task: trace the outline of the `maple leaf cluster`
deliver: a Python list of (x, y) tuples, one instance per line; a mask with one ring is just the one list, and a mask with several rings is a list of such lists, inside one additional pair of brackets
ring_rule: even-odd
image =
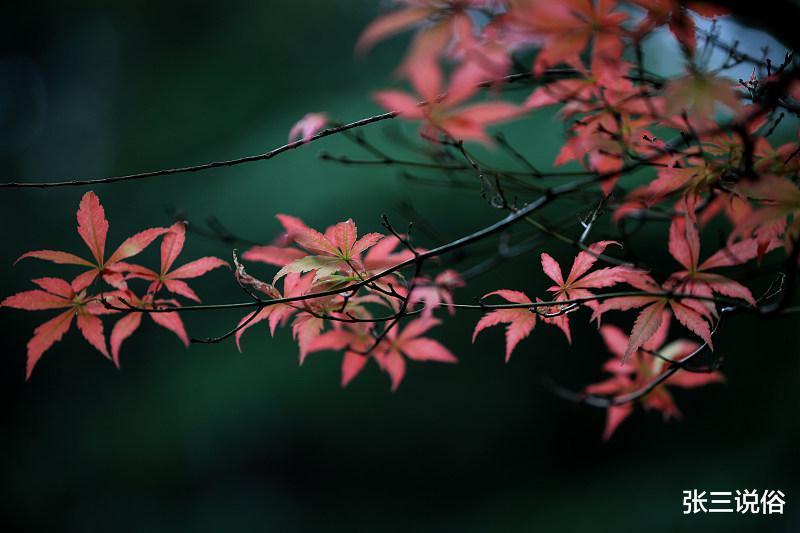
[[(407, 360), (452, 363), (457, 361), (456, 357), (440, 343), (423, 335), (441, 322), (432, 315), (439, 308), (454, 313), (452, 291), (464, 284), (455, 270), (445, 270), (432, 280), (421, 275), (407, 282), (394, 273), (382, 274), (413, 258), (417, 252), (400, 236), (369, 233), (359, 237), (356, 224), (350, 219), (329, 227), (321, 234), (295, 217), (279, 214), (277, 218), (285, 230), (269, 245), (252, 247), (241, 255), (243, 259), (280, 267), (270, 284), (249, 276), (241, 265), (237, 265), (239, 282), (278, 302), (265, 305), (242, 318), (236, 332), (236, 341), (241, 350), (241, 337), (245, 331), (259, 322), (268, 321), (270, 333), (274, 334), (277, 327), (291, 323), (292, 334), (299, 347), (299, 358), (301, 365), (309, 353), (326, 350), (342, 351), (341, 382), (344, 387), (359, 374), (371, 358), (389, 377), (394, 391), (405, 377)], [(396, 322), (400, 306), (419, 310), (418, 317), (401, 327)], [(383, 321), (376, 312), (392, 318)], [(275, 286), (281, 282), (282, 292)]]
[[(408, 80), (416, 95), (390, 89), (376, 94), (375, 101), (401, 118), (421, 122), (420, 135), (432, 143), (470, 140), (492, 144), (486, 129), (498, 123), (522, 118), (540, 108), (558, 106), (558, 117), (568, 123), (568, 137), (554, 161), (554, 167), (574, 162), (584, 167), (613, 208), (612, 220), (618, 223), (666, 211), (669, 222), (668, 251), (677, 264), (674, 270), (655, 277), (649, 270), (604, 254), (612, 240), (581, 247), (566, 278), (554, 257), (541, 252), (543, 273), (553, 282), (548, 299), (532, 298), (519, 290), (499, 289), (483, 297), (497, 296), (506, 303), (485, 306), (472, 340), (485, 328), (506, 323), (506, 361), (539, 321), (557, 326), (572, 343), (570, 321), (582, 307), (599, 326), (608, 312), (637, 310), (625, 342), (616, 337), (611, 354), (622, 361), (616, 377), (620, 390), (597, 386), (586, 390), (617, 396), (641, 387), (671, 366), (652, 354), (665, 340), (667, 324), (674, 318), (689, 334), (702, 340), (699, 350), (714, 350), (713, 335), (721, 316), (720, 302), (756, 309), (759, 304), (749, 288), (720, 271), (764, 259), (765, 254), (780, 249), (795, 259), (800, 229), (800, 190), (796, 184), (800, 147), (795, 141), (774, 147), (769, 138), (776, 128), (775, 107), (797, 95), (798, 83), (780, 78), (791, 65), (789, 57), (778, 70), (768, 66), (763, 77), (755, 69), (749, 82), (727, 78), (724, 68), (704, 68), (698, 56), (697, 19), (724, 16), (727, 11), (710, 3), (657, 0), (471, 1), (401, 0), (398, 9), (377, 19), (364, 32), (357, 48), (364, 51), (400, 31), (416, 31), (398, 73)], [(639, 51), (643, 42), (664, 26), (674, 35), (687, 61), (685, 74), (663, 80), (647, 72)], [(536, 50), (528, 75), (538, 85), (521, 105), (507, 101), (499, 88), (520, 63), (519, 52)], [(701, 230), (723, 214), (730, 228), (726, 242), (704, 260), (700, 256)], [(677, 412), (662, 384), (643, 396), (646, 407), (661, 409), (669, 417)], [(651, 168), (651, 177), (629, 191), (619, 187), (618, 178), (638, 168)], [(610, 407), (606, 437), (611, 434), (631, 405)], [(485, 85), (495, 88), (489, 101), (469, 103)], [(707, 380), (689, 380), (696, 385), (719, 380), (717, 371), (708, 371)], [(591, 270), (598, 259), (616, 265)], [(596, 292), (621, 285), (624, 293)], [(612, 326), (601, 326), (601, 334), (608, 341)], [(683, 139), (683, 144), (661, 140), (671, 135)], [(636, 377), (626, 373), (636, 359)], [(680, 384), (680, 373), (667, 384)]]
[[(408, 164), (455, 173), (466, 172), (482, 192), (492, 178), (500, 200), (489, 205), (509, 211), (507, 217), (489, 227), (428, 251), (385, 224), (390, 233), (360, 233), (351, 218), (318, 232), (293, 215), (276, 215), (283, 230), (271, 243), (246, 249), (241, 260), (277, 268), (270, 282), (252, 276), (234, 253), (234, 278), (250, 297), (248, 311), (228, 334), (241, 350), (246, 331), (261, 325), (272, 334), (286, 326), (298, 346), (300, 364), (315, 351), (341, 352), (341, 384), (346, 386), (370, 363), (388, 376), (393, 391), (403, 382), (409, 361), (455, 363), (456, 355), (430, 335), (433, 328), (461, 308), (480, 312), (471, 340), (490, 327), (505, 325), (505, 360), (522, 347), (539, 322), (558, 328), (568, 343), (587, 330), (577, 320), (592, 325), (609, 350), (601, 369), (612, 376), (572, 396), (608, 410), (604, 438), (609, 438), (637, 404), (673, 419), (680, 415), (669, 388), (691, 388), (724, 381), (714, 349), (716, 329), (727, 314), (739, 311), (769, 317), (786, 309), (800, 262), (800, 145), (796, 139), (777, 144), (773, 134), (800, 114), (800, 68), (789, 54), (780, 65), (749, 56), (708, 31), (699, 40), (698, 20), (723, 16), (728, 12), (710, 3), (673, 0), (396, 0), (395, 8), (368, 25), (355, 47), (362, 54), (397, 33), (414, 32), (397, 74), (410, 87), (378, 91), (373, 98), (385, 113), (347, 125), (333, 122), (327, 113), (308, 113), (289, 130), (289, 144), (267, 154), (242, 160), (263, 159), (349, 129), (394, 117), (418, 124), (426, 162), (397, 160), (358, 137), (358, 143), (380, 158), (370, 164)], [(64, 309), (61, 314), (38, 327), (28, 345), (28, 376), (41, 355), (67, 332), (74, 318), (85, 340), (119, 365), (119, 348), (147, 316), (188, 343), (178, 298), (200, 301), (186, 282), (228, 263), (210, 256), (173, 267), (185, 241), (185, 224), (149, 229), (130, 237), (106, 258), (107, 220), (96, 194), (84, 195), (78, 211), (78, 232), (90, 251), (89, 259), (62, 251), (38, 250), (21, 256), (85, 268), (75, 279), (45, 278), (32, 280), (39, 288), (7, 297), (1, 306), (29, 310)], [(494, 289), (474, 304), (456, 304), (453, 292), (466, 289), (471, 276), (444, 263), (448, 253), (501, 233), (519, 221), (576, 248), (569, 271), (562, 269), (556, 250), (540, 243), (529, 248), (549, 285), (543, 296), (531, 296), (531, 287)], [(539, 126), (547, 107), (565, 128), (566, 137), (550, 166), (571, 165), (578, 170), (542, 172), (504, 140), (504, 147), (531, 171), (503, 171), (470, 154), (466, 140), (494, 147), (491, 128), (515, 119)], [(543, 208), (578, 192), (599, 207), (584, 221), (579, 235), (550, 229), (536, 218)], [(649, 38), (667, 32), (676, 40), (686, 68), (676, 76), (666, 77), (650, 71), (642, 50)], [(589, 240), (607, 210), (611, 224), (653, 228), (649, 241), (663, 252), (661, 260), (644, 261), (629, 249), (630, 234)], [(739, 275), (743, 270), (757, 271), (774, 257), (783, 263), (779, 288), (754, 297), (753, 278)], [(161, 238), (161, 266), (156, 270), (127, 262)], [(509, 182), (538, 198), (509, 201), (502, 189)], [(756, 65), (748, 81), (730, 78), (729, 69), (748, 62)], [(524, 81), (530, 88), (521, 102), (503, 91), (510, 84)], [(120, 315), (111, 331), (109, 352), (101, 316)], [(728, 53), (722, 65), (711, 65), (707, 51), (716, 47)], [(696, 366), (700, 354), (715, 355), (713, 364)], [(463, 155), (463, 167), (452, 162)]]
[[(41, 356), (68, 332), (74, 320), (83, 338), (119, 368), (121, 344), (139, 328), (143, 314), (147, 314), (154, 322), (172, 332), (188, 347), (189, 339), (180, 315), (176, 311), (155, 312), (162, 307), (178, 308), (181, 304), (174, 298), (164, 298), (164, 292), (199, 302), (199, 298), (184, 280), (197, 278), (214, 269), (228, 265), (217, 257), (204, 257), (172, 268), (185, 244), (185, 223), (179, 222), (167, 228), (151, 228), (140, 232), (123, 241), (110, 256), (106, 256), (106, 241), (110, 226), (97, 194), (88, 191), (82, 198), (77, 213), (77, 232), (90, 253), (90, 260), (65, 251), (39, 250), (25, 253), (18, 259), (35, 258), (58, 264), (79, 266), (85, 270), (70, 281), (55, 277), (32, 279), (38, 289), (21, 292), (3, 299), (0, 306), (31, 311), (59, 309), (61, 313), (37, 327), (27, 345), (26, 377), (29, 378)], [(161, 263), (158, 271), (125, 261), (139, 254), (161, 237)], [(102, 318), (109, 315), (120, 316), (111, 330), (110, 347), (106, 340)], [(142, 291), (132, 289), (130, 282), (137, 279), (149, 281), (148, 287)]]

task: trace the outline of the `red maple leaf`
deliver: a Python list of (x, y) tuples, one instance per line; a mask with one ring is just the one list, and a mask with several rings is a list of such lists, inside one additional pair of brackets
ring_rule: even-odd
[(564, 118), (579, 114), (583, 115), (569, 127), (570, 134), (554, 161), (557, 166), (573, 161), (579, 162), (588, 169), (604, 176), (600, 186), (605, 194), (611, 193), (617, 179), (614, 173), (624, 170), (629, 154), (637, 154), (638, 158), (666, 165), (673, 165), (675, 157), (665, 150), (666, 144), (657, 138), (647, 129), (655, 119), (663, 114), (664, 100), (630, 81), (626, 77), (631, 65), (625, 62), (618, 62), (614, 68), (606, 68), (600, 74), (588, 71), (584, 68), (579, 69), (583, 77), (575, 79), (556, 80), (535, 90), (524, 103), (527, 108), (532, 109), (557, 103), (564, 103), (559, 112)]
[(387, 90), (376, 93), (374, 97), (378, 104), (390, 111), (397, 112), (401, 118), (409, 120), (423, 120), (421, 134), (430, 139), (434, 139), (443, 133), (457, 140), (473, 140), (490, 144), (490, 139), (485, 131), (486, 127), (518, 117), (525, 110), (518, 106), (507, 102), (489, 102), (461, 105), (479, 88), (471, 82), (465, 86), (456, 85), (460, 79), (453, 78), (446, 94), (442, 97), (443, 82), (441, 70), (437, 64), (416, 63), (408, 69), (410, 80), (419, 97), (398, 90)]
[[(641, 390), (669, 368), (669, 364), (663, 358), (675, 361), (679, 361), (698, 350), (701, 345), (692, 341), (681, 339), (665, 344), (669, 326), (669, 314), (665, 311), (660, 324), (652, 336), (634, 353), (627, 357), (628, 338), (623, 331), (612, 325), (601, 326), (600, 332), (609, 351), (614, 356), (604, 364), (603, 369), (613, 376), (604, 381), (587, 386), (584, 391), (590, 394), (610, 396), (614, 398)], [(666, 386), (675, 386), (683, 388), (694, 388), (711, 383), (724, 382), (724, 376), (718, 371), (704, 373), (684, 371), (678, 371), (657, 386), (645, 396), (639, 400), (646, 409), (654, 409), (662, 412), (665, 418), (680, 418), (681, 414)], [(608, 407), (603, 439), (608, 441), (619, 425), (634, 411), (632, 402)]]
[(405, 376), (406, 366), (405, 358), (417, 361), (431, 361), (447, 363), (456, 363), (457, 359), (450, 351), (437, 341), (421, 336), (433, 327), (441, 323), (439, 320), (431, 318), (421, 318), (410, 321), (400, 332), (398, 327), (393, 327), (375, 350), (374, 356), (379, 365), (390, 377), (393, 392), (395, 391)]
[(289, 133), (288, 139), (290, 143), (294, 140), (299, 140), (303, 142), (307, 142), (325, 127), (329, 120), (326, 114), (322, 113), (307, 113), (304, 117), (294, 124)]
[[(711, 298), (714, 293), (744, 300), (755, 307), (756, 303), (749, 289), (729, 278), (707, 271), (711, 269), (742, 264), (756, 257), (758, 250), (758, 243), (754, 238), (740, 241), (723, 248), (701, 263), (699, 259), (700, 249), (700, 236), (695, 223), (682, 217), (675, 217), (670, 226), (669, 252), (685, 269), (672, 274), (665, 285), (674, 291)], [(705, 303), (711, 310), (715, 308), (710, 301)]]
[(422, 315), (425, 317), (431, 317), (434, 311), (441, 306), (444, 305), (452, 317), (455, 313), (452, 291), (457, 288), (461, 288), (465, 286), (465, 282), (455, 270), (447, 269), (437, 275), (433, 281), (426, 277), (419, 277), (414, 282), (415, 286), (408, 298), (408, 309), (415, 309), (416, 304), (421, 302), (423, 305)]
[(620, 60), (623, 50), (622, 36), (627, 33), (621, 24), (629, 17), (626, 13), (615, 11), (618, 2), (611, 0), (563, 0), (556, 2), (548, 0), (528, 0), (515, 3), (508, 16), (511, 25), (523, 34), (520, 39), (528, 38), (542, 44), (534, 65), (534, 74), (541, 74), (548, 68), (564, 63), (580, 68), (582, 64), (580, 56), (593, 40), (592, 55), (592, 71), (601, 70), (604, 64), (612, 64)]
[[(507, 324), (505, 336), (506, 340), (505, 361), (509, 361), (513, 351), (519, 342), (528, 336), (535, 327), (537, 314), (526, 308), (515, 308), (511, 309), (497, 309), (485, 314), (476, 325), (472, 338), (473, 344), (479, 333), (489, 327), (503, 323)], [(511, 303), (528, 304), (534, 303), (523, 292), (502, 289), (485, 294), (483, 298), (493, 295), (497, 295)]]
[(303, 272), (316, 271), (318, 279), (338, 271), (346, 273), (359, 272), (363, 271), (363, 266), (360, 262), (360, 255), (384, 237), (380, 233), (368, 233), (359, 239), (356, 226), (351, 218), (328, 228), (324, 234), (306, 226), (300, 219), (286, 215), (277, 215), (277, 217), (292, 236), (293, 241), (309, 254), (296, 260), (284, 266), (276, 275), (272, 283), (291, 272)]
[(175, 269), (171, 268), (185, 245), (185, 223), (177, 222), (171, 227), (162, 240), (161, 249), (161, 266), (159, 272), (137, 265), (128, 265), (129, 278), (138, 278), (152, 281), (148, 293), (155, 293), (163, 286), (168, 291), (198, 302), (200, 299), (184, 280), (199, 277), (214, 269), (224, 266), (228, 266), (227, 262), (219, 258), (208, 256), (187, 263)]
[[(243, 253), (242, 258), (249, 261), (260, 262), (276, 266), (283, 267), (308, 255), (308, 251), (293, 246), (299, 229), (306, 226), (300, 219), (286, 215), (279, 215), (278, 219), (284, 227), (285, 231), (276, 238), (272, 244), (254, 246)], [(396, 252), (397, 247), (403, 243), (394, 235), (382, 236), (376, 242), (363, 250), (363, 257), (356, 254), (352, 263), (361, 265), (366, 273), (376, 273), (396, 265), (413, 257), (413, 253), (406, 248)], [(329, 226), (324, 233), (329, 234), (336, 231), (335, 226)]]
[[(239, 351), (241, 351), (241, 337), (247, 329), (265, 320), (269, 320), (269, 328), (272, 336), (279, 325), (283, 324), (303, 306), (309, 304), (311, 300), (304, 300), (294, 303), (288, 303), (272, 304), (249, 313), (240, 320), (235, 338)], [(250, 282), (249, 284), (272, 299), (295, 297), (303, 296), (309, 292), (313, 286), (314, 274), (310, 273), (303, 275), (296, 273), (291, 273), (284, 277), (284, 295), (271, 285), (261, 282)]]
[(364, 354), (373, 343), (374, 339), (371, 333), (374, 324), (365, 322), (348, 323), (334, 322), (332, 329), (319, 335), (310, 342), (307, 348), (307, 353), (326, 350), (339, 351), (344, 351), (341, 367), (341, 386), (345, 387), (360, 373), (370, 358)]
[(78, 233), (89, 249), (93, 259), (87, 260), (68, 252), (48, 250), (31, 251), (22, 255), (17, 261), (30, 257), (49, 261), (60, 264), (71, 264), (89, 267), (90, 270), (76, 277), (72, 283), (75, 290), (79, 291), (89, 286), (99, 274), (103, 280), (116, 288), (125, 288), (123, 273), (128, 266), (121, 261), (138, 254), (157, 238), (167, 232), (168, 228), (151, 228), (138, 233), (127, 239), (106, 259), (105, 254), (106, 239), (109, 226), (103, 207), (94, 192), (90, 191), (83, 195), (77, 214)]
[(628, 163), (627, 155), (634, 152), (638, 157), (660, 165), (673, 165), (676, 158), (665, 151), (665, 143), (655, 138), (646, 127), (653, 122), (648, 118), (633, 119), (630, 113), (617, 111), (611, 108), (598, 113), (589, 115), (574, 124), (569, 130), (574, 134), (568, 138), (560, 150), (554, 162), (557, 167), (571, 161), (576, 161), (603, 177), (600, 186), (603, 193), (607, 195), (611, 193), (621, 173)]
[[(595, 295), (588, 289), (606, 288), (628, 280), (634, 271), (628, 267), (621, 266), (607, 267), (588, 273), (597, 260), (610, 244), (619, 244), (614, 241), (600, 241), (590, 245), (586, 251), (581, 251), (577, 255), (565, 281), (560, 266), (556, 260), (546, 253), (541, 253), (541, 260), (543, 271), (556, 285), (549, 287), (548, 291), (554, 293), (556, 301), (591, 298)], [(564, 332), (571, 343), (571, 335), (567, 314), (553, 318)], [(598, 305), (596, 301), (590, 300), (582, 304), (594, 310)]]
[(705, 303), (694, 298), (671, 297), (669, 288), (662, 287), (648, 275), (641, 271), (631, 270), (624, 281), (641, 291), (650, 294), (609, 298), (596, 306), (592, 319), (599, 320), (603, 313), (609, 310), (627, 310), (641, 308), (632, 328), (625, 354), (626, 359), (651, 338), (662, 324), (665, 309), (671, 309), (678, 321), (702, 339), (713, 349), (710, 324), (714, 318), (714, 314)]
[[(189, 339), (178, 311), (153, 312), (143, 311), (131, 311), (116, 322), (111, 332), (110, 339), (112, 359), (116, 366), (120, 366), (119, 354), (122, 343), (134, 333), (140, 327), (143, 315), (148, 315), (153, 322), (174, 333), (188, 349)], [(106, 299), (113, 305), (116, 300), (124, 300), (123, 305), (134, 307), (138, 309), (153, 310), (166, 306), (173, 307), (180, 307), (180, 303), (171, 299), (155, 299), (151, 292), (139, 299), (130, 289), (116, 293), (111, 297)]]
[[(527, 337), (535, 327), (538, 317), (544, 322), (559, 327), (570, 340), (568, 326), (565, 327), (563, 316), (551, 317), (544, 316), (548, 313), (558, 313), (558, 306), (539, 306), (536, 311), (532, 308), (507, 308), (495, 309), (485, 314), (476, 325), (472, 338), (473, 344), (479, 333), (485, 329), (502, 323), (507, 324), (505, 335), (506, 339), (505, 362), (509, 361), (513, 351), (520, 341)], [(513, 304), (534, 304), (534, 302), (523, 293), (518, 291), (503, 289), (485, 294), (482, 299), (496, 295)], [(536, 303), (543, 303), (539, 298)], [(543, 313), (541, 316), (537, 311)]]
[[(369, 24), (360, 37), (356, 46), (359, 52), (366, 52), (378, 42), (398, 33), (418, 26), (422, 26), (414, 41), (411, 54), (437, 54), (442, 52), (454, 36), (463, 37), (472, 33), (473, 25), (467, 10), (471, 8), (478, 9), (491, 7), (495, 0), (399, 0), (398, 3), (405, 7), (380, 17)], [(433, 24), (423, 25), (427, 20), (435, 20)]]
[[(366, 272), (371, 274), (378, 273), (395, 266), (408, 260), (413, 257), (413, 252), (404, 246), (396, 236), (390, 235), (384, 237), (368, 250), (363, 257), (361, 262)], [(424, 250), (417, 247), (418, 253)], [(397, 251), (399, 246), (403, 246), (401, 250)]]
[(28, 310), (67, 309), (60, 314), (37, 327), (27, 345), (26, 380), (30, 377), (34, 367), (44, 353), (68, 331), (74, 318), (83, 337), (106, 357), (112, 359), (107, 351), (102, 322), (98, 316), (114, 312), (101, 304), (96, 297), (87, 295), (86, 290), (76, 290), (75, 285), (58, 278), (49, 277), (31, 280), (41, 289), (20, 292), (6, 298), (0, 303), (0, 307)]

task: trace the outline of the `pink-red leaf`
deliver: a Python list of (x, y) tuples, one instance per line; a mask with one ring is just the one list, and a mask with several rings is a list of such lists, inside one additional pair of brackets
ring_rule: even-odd
[(183, 249), (185, 242), (185, 224), (182, 222), (176, 222), (163, 237), (161, 245), (161, 272), (164, 273), (168, 272)]
[(630, 336), (628, 345), (623, 356), (623, 361), (625, 361), (656, 333), (663, 319), (663, 311), (666, 304), (662, 301), (657, 301), (640, 312), (636, 319)]
[(625, 405), (612, 406), (607, 409), (607, 418), (605, 428), (603, 434), (603, 440), (608, 441), (620, 424), (632, 414), (633, 408), (631, 404), (623, 404)]
[(615, 244), (620, 244), (615, 241), (598, 241), (590, 245), (587, 251), (583, 251), (579, 252), (574, 261), (567, 279), (567, 284), (571, 284), (586, 273), (596, 262), (599, 255), (603, 254), (606, 248), (610, 245)]
[(709, 347), (713, 350), (713, 344), (711, 336), (711, 331), (708, 322), (695, 310), (677, 301), (671, 300), (670, 305), (677, 320), (688, 329), (697, 335), (707, 343)]
[(61, 296), (52, 294), (42, 290), (32, 290), (30, 291), (24, 291), (8, 297), (3, 300), (0, 306), (24, 310), (41, 310), (70, 307), (72, 305), (70, 301)]
[(252, 261), (261, 262), (272, 265), (282, 267), (299, 259), (307, 255), (303, 251), (290, 247), (282, 247), (270, 245), (255, 246), (246, 251), (242, 254), (242, 258), (248, 261)]
[(226, 261), (216, 257), (207, 256), (187, 263), (181, 266), (169, 273), (168, 277), (172, 279), (191, 279), (199, 277), (214, 269), (229, 265)]
[(426, 338), (413, 338), (402, 343), (402, 350), (406, 356), (413, 360), (422, 361), (431, 361), (451, 363), (457, 362), (457, 359), (450, 351), (437, 341)]
[(75, 312), (71, 309), (42, 324), (35, 329), (33, 337), (27, 342), (27, 348), (26, 379), (29, 379), (34, 368), (44, 352), (50, 348), (54, 343), (62, 339), (64, 334), (69, 330)]
[(92, 263), (73, 254), (67, 252), (48, 250), (39, 250), (25, 253), (18, 258), (17, 262), (26, 258), (35, 258), (53, 262), (59, 264), (71, 264), (91, 267), (95, 266)]
[(104, 252), (109, 225), (105, 215), (104, 209), (95, 193), (90, 190), (82, 197), (77, 214), (78, 229), (78, 233), (89, 248), (98, 265), (104, 264)]
[(107, 358), (111, 359), (106, 347), (106, 343), (104, 334), (102, 321), (96, 316), (90, 314), (84, 310), (77, 312), (77, 325), (83, 336), (88, 342), (98, 350)]
[(556, 260), (546, 253), (541, 253), (541, 262), (544, 273), (559, 286), (563, 286), (564, 282), (560, 266)]
[(180, 316), (178, 312), (158, 312), (149, 314), (152, 320), (161, 326), (171, 331), (181, 340), (184, 345), (188, 348), (189, 344), (189, 339)]
[(122, 343), (128, 338), (137, 330), (141, 323), (142, 313), (138, 312), (132, 312), (123, 317), (116, 322), (111, 333), (110, 340), (112, 359), (115, 365), (119, 368), (119, 354)]
[(346, 351), (342, 360), (341, 375), (341, 386), (345, 387), (359, 374), (366, 364), (368, 360), (368, 358), (362, 355), (349, 351)]
[(405, 30), (421, 22), (430, 15), (434, 11), (429, 7), (416, 7), (418, 8), (403, 9), (383, 16), (370, 23), (359, 38), (356, 48), (360, 52), (366, 52), (378, 42), (390, 36)]
[(307, 142), (324, 128), (328, 121), (327, 115), (323, 113), (308, 113), (294, 125), (289, 132), (288, 141), (291, 142), (297, 139), (303, 142)]
[(669, 246), (670, 254), (686, 269), (692, 271), (696, 270), (699, 261), (700, 245), (699, 233), (694, 223), (682, 217), (677, 217), (673, 219), (670, 227)]
[(109, 265), (136, 255), (143, 251), (147, 246), (160, 236), (168, 232), (169, 228), (152, 228), (140, 232), (125, 240), (117, 249), (108, 260), (107, 265)]

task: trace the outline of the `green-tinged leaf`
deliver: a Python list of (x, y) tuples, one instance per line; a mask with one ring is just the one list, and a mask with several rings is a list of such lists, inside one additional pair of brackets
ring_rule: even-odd
[(289, 273), (303, 273), (313, 271), (317, 271), (316, 278), (321, 278), (337, 272), (342, 264), (342, 260), (338, 257), (316, 256), (306, 256), (291, 263), (283, 267), (276, 275), (272, 283), (275, 283), (282, 277)]

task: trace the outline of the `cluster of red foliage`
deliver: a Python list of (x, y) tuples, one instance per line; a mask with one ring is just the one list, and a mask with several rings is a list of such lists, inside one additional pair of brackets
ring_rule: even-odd
[[(127, 239), (106, 259), (105, 252), (109, 224), (99, 198), (91, 191), (83, 196), (77, 214), (78, 234), (89, 249), (92, 259), (85, 259), (69, 252), (49, 250), (40, 250), (25, 253), (18, 259), (35, 258), (59, 264), (72, 265), (89, 268), (69, 282), (61, 278), (50, 277), (31, 280), (40, 288), (19, 293), (4, 299), (0, 306), (26, 310), (66, 309), (61, 314), (37, 327), (27, 346), (27, 378), (43, 354), (69, 330), (74, 316), (82, 336), (94, 347), (118, 366), (121, 344), (139, 328), (143, 312), (167, 305), (177, 308), (181, 306), (177, 300), (158, 297), (164, 291), (199, 302), (199, 298), (184, 280), (196, 278), (228, 263), (215, 257), (203, 257), (173, 269), (173, 264), (184, 247), (185, 237), (185, 223), (179, 222), (168, 228), (151, 228), (138, 233)], [(162, 238), (161, 249), (161, 265), (159, 272), (124, 261), (140, 253), (158, 238)], [(178, 311), (146, 313), (158, 324), (174, 333), (188, 347), (189, 339)], [(109, 354), (101, 316), (127, 313), (116, 321), (110, 336), (111, 350)], [(150, 281), (146, 290), (137, 294), (127, 283), (134, 279)], [(98, 279), (109, 288), (96, 287)]]
[[(596, 323), (611, 355), (604, 367), (613, 377), (587, 387), (581, 395), (604, 398), (607, 411), (606, 439), (632, 411), (632, 401), (672, 418), (680, 415), (666, 386), (693, 387), (724, 380), (717, 368), (690, 371), (686, 363), (700, 351), (713, 349), (713, 334), (724, 310), (744, 309), (767, 314), (749, 288), (718, 270), (763, 260), (769, 252), (780, 251), (787, 257), (787, 277), (795, 278), (800, 236), (800, 190), (795, 182), (800, 165), (798, 142), (773, 147), (769, 138), (780, 119), (774, 116), (781, 107), (797, 115), (798, 77), (790, 59), (738, 84), (724, 75), (725, 68), (705, 69), (695, 60), (698, 45), (695, 17), (718, 17), (725, 11), (706, 3), (669, 0), (400, 0), (398, 9), (377, 19), (364, 32), (356, 48), (362, 53), (397, 32), (416, 31), (398, 72), (417, 94), (388, 89), (375, 94), (375, 101), (395, 116), (420, 123), (420, 136), (432, 143), (463, 148), (463, 140), (492, 144), (487, 127), (524, 118), (539, 108), (558, 105), (569, 134), (553, 164), (579, 163), (585, 171), (582, 186), (599, 188), (598, 198), (618, 198), (611, 220), (640, 219), (657, 213), (670, 222), (666, 248), (676, 263), (671, 274), (656, 276), (645, 267), (606, 255), (618, 242), (606, 240), (584, 245), (585, 235), (575, 242), (580, 248), (566, 277), (555, 258), (541, 252), (542, 271), (553, 283), (548, 300), (533, 299), (518, 290), (500, 289), (485, 295), (478, 307), (485, 313), (474, 329), (473, 339), (487, 327), (506, 323), (506, 360), (539, 321), (558, 327), (571, 343), (570, 322), (583, 307)], [(414, 247), (403, 234), (359, 234), (352, 219), (318, 232), (291, 215), (276, 216), (285, 230), (271, 244), (248, 249), (241, 258), (279, 267), (271, 284), (254, 278), (236, 261), (236, 279), (253, 297), (253, 308), (232, 332), (239, 346), (244, 331), (266, 319), (271, 333), (289, 323), (299, 348), (301, 364), (309, 353), (324, 350), (343, 351), (341, 382), (346, 386), (372, 359), (389, 377), (394, 391), (405, 376), (407, 360), (453, 363), (457, 357), (427, 334), (439, 322), (435, 311), (455, 312), (452, 291), (466, 285), (460, 274), (448, 268), (431, 278), (420, 273), (423, 262), (439, 253)], [(28, 346), (28, 375), (43, 352), (66, 332), (74, 315), (84, 338), (108, 357), (100, 316), (128, 310), (111, 331), (111, 356), (117, 364), (120, 344), (138, 327), (143, 312), (187, 342), (176, 300), (159, 298), (161, 290), (198, 301), (184, 281), (227, 263), (210, 256), (171, 270), (184, 241), (184, 225), (146, 230), (128, 239), (107, 260), (103, 256), (108, 225), (96, 195), (87, 192), (78, 211), (78, 232), (92, 252), (92, 261), (63, 252), (37, 251), (22, 256), (89, 267), (71, 283), (51, 277), (33, 281), (41, 288), (8, 297), (1, 305), (29, 310), (67, 307), (65, 312), (38, 328)], [(672, 32), (687, 62), (684, 74), (664, 80), (646, 72), (639, 53), (643, 42), (664, 26)], [(292, 128), (289, 141), (302, 144), (316, 139), (330, 121), (325, 114), (310, 113)], [(727, 229), (726, 241), (704, 260), (700, 260), (701, 230), (721, 216)], [(123, 262), (162, 237), (161, 272)], [(516, 75), (538, 85), (522, 104), (503, 99), (502, 85)], [(628, 333), (600, 322), (607, 312), (638, 310)], [(672, 319), (702, 343), (684, 339), (666, 341)], [(638, 187), (626, 192), (616, 183), (622, 175), (640, 169)], [(140, 298), (127, 285), (133, 278), (152, 282)], [(531, 68), (520, 73), (518, 54), (536, 51)], [(111, 288), (87, 292), (97, 277)], [(503, 202), (514, 222), (522, 211)], [(413, 277), (404, 278), (399, 270), (416, 267)], [(450, 243), (448, 250), (467, 244), (476, 238)], [(744, 61), (744, 55), (731, 48), (729, 57)], [(486, 304), (491, 295), (507, 303)], [(475, 101), (484, 87), (489, 99)], [(479, 171), (478, 165), (463, 151), (468, 163)], [(614, 266), (594, 268), (598, 260)], [(551, 187), (546, 200), (559, 196)]]
[[(292, 332), (299, 346), (301, 364), (309, 353), (324, 350), (344, 351), (342, 366), (342, 384), (346, 385), (360, 372), (370, 357), (390, 376), (393, 390), (397, 388), (405, 374), (405, 358), (418, 361), (456, 362), (455, 356), (438, 342), (422, 335), (440, 322), (431, 315), (440, 303), (452, 304), (451, 289), (464, 285), (456, 272), (450, 270), (442, 272), (434, 281), (422, 278), (415, 280), (413, 287), (404, 287), (395, 273), (382, 276), (366, 288), (368, 292), (360, 296), (355, 292), (343, 292), (265, 307), (257, 310), (244, 317), (236, 334), (237, 344), (246, 328), (267, 319), (272, 332), (293, 317)], [(402, 244), (400, 236), (370, 233), (358, 238), (357, 227), (351, 219), (329, 227), (322, 233), (308, 227), (299, 219), (286, 215), (276, 215), (285, 230), (272, 245), (254, 247), (243, 254), (243, 259), (281, 267), (270, 284), (256, 280), (239, 268), (239, 280), (273, 299), (300, 297), (344, 288), (377, 276), (384, 271), (413, 258), (413, 251), (406, 249), (397, 250)], [(397, 314), (400, 304), (412, 307), (424, 302), (423, 312), (400, 331), (395, 326), (378, 339), (372, 334), (377, 322), (369, 307), (379, 306)], [(273, 285), (283, 278), (283, 294)], [(323, 332), (327, 321), (331, 323), (331, 330)]]

